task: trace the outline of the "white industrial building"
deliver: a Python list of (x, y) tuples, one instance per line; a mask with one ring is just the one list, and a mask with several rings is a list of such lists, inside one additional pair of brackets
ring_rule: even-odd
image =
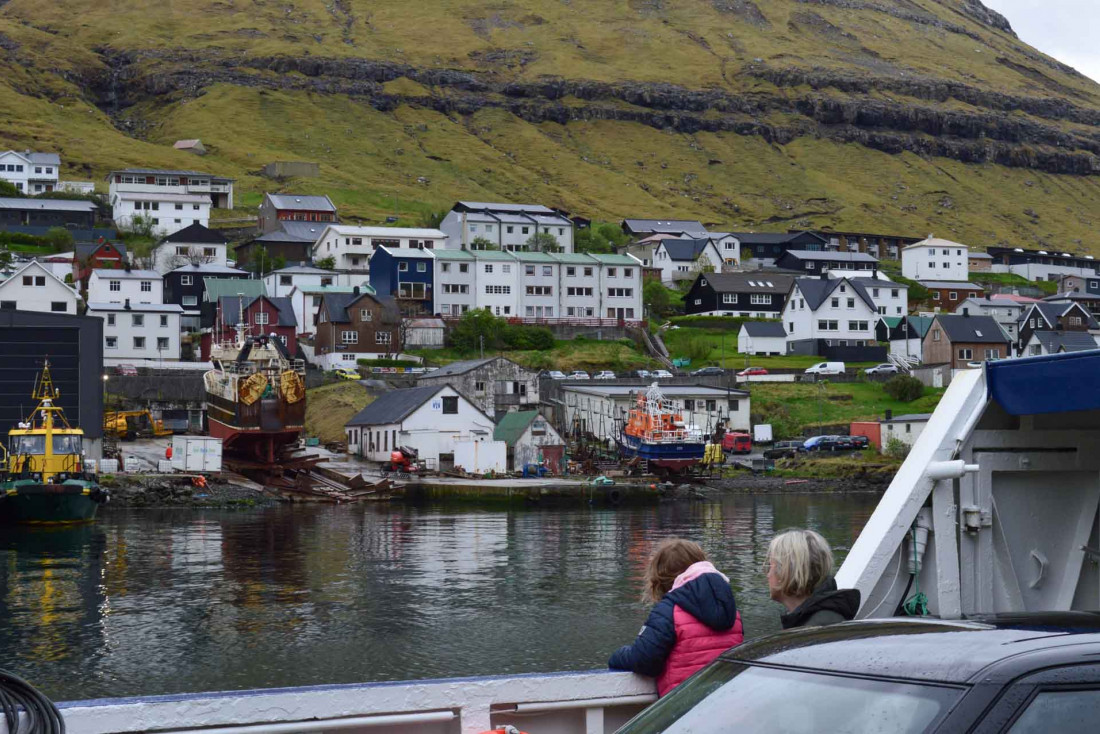
[(136, 360), (155, 362), (164, 361), (178, 361), (180, 357), (180, 322), (183, 311), (182, 307), (176, 304), (148, 303), (89, 302), (87, 315), (101, 318), (104, 322), (104, 364), (132, 363)]
[(163, 281), (161, 275), (153, 270), (101, 269), (94, 269), (88, 279), (87, 293), (88, 303), (109, 303), (120, 304), (128, 301), (134, 304), (159, 304), (163, 302)]
[(10, 309), (41, 312), (47, 312), (76, 314), (78, 305), (81, 299), (74, 289), (53, 274), (51, 270), (36, 261), (31, 261), (15, 272), (12, 276), (0, 283), (0, 309)]
[[(582, 385), (565, 384), (562, 388), (564, 424), (568, 429), (591, 433), (601, 439), (612, 440), (616, 437), (630, 409), (635, 406), (639, 395), (644, 395), (649, 385), (602, 385), (593, 383)], [(686, 424), (696, 427), (705, 434), (711, 433), (719, 423), (728, 421), (727, 428), (731, 430), (750, 430), (750, 397), (748, 391), (718, 388), (702, 385), (661, 385), (660, 390), (682, 414)]]
[(393, 390), (382, 394), (345, 424), (345, 433), (349, 452), (374, 461), (388, 461), (393, 450), (402, 447), (416, 449), (420, 460), (430, 466), (441, 468), (454, 465), (456, 444), (471, 441), (492, 441), (495, 426), (492, 418), (450, 386), (430, 385), (412, 388)]
[(543, 205), (473, 202), (457, 202), (441, 223), (439, 229), (447, 235), (449, 247), (471, 249), (474, 239), (484, 238), (503, 251), (524, 251), (528, 249), (527, 241), (535, 232), (553, 235), (562, 252), (571, 253), (574, 249), (573, 221), (558, 212)]
[(9, 150), (0, 153), (0, 179), (10, 183), (21, 192), (27, 195), (35, 195), (53, 191), (58, 188), (58, 182), (60, 166), (59, 154)]
[(901, 252), (902, 273), (905, 278), (913, 280), (967, 281), (969, 276), (969, 251), (968, 246), (951, 241), (930, 236), (926, 239), (903, 248)]

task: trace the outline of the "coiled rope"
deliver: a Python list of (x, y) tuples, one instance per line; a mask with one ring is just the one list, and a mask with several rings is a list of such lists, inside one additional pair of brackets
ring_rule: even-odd
[[(9, 734), (64, 734), (65, 730), (64, 720), (56, 705), (25, 680), (7, 671), (0, 669), (0, 709), (6, 721)], [(25, 717), (26, 723), (25, 727), (20, 727), (20, 713)]]

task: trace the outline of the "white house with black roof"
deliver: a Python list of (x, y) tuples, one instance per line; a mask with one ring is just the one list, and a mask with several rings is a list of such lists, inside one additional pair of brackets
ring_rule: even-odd
[(0, 283), (0, 310), (19, 310), (76, 315), (81, 298), (73, 288), (57, 277), (48, 268), (33, 259), (13, 273), (12, 276)]
[(1091, 350), (1098, 348), (1097, 338), (1088, 332), (1076, 331), (1033, 331), (1028, 342), (1023, 345), (1019, 356), (1035, 356)]
[(714, 272), (699, 274), (684, 298), (685, 313), (689, 315), (704, 315), (777, 318), (781, 317), (786, 297), (795, 278), (791, 275), (769, 272), (748, 272), (742, 273)]
[(737, 344), (739, 353), (755, 356), (760, 355), (781, 355), (786, 354), (787, 333), (782, 322), (776, 321), (750, 321), (742, 324), (738, 337)]
[(879, 260), (868, 254), (857, 252), (834, 252), (799, 250), (788, 250), (780, 256), (776, 262), (776, 266), (784, 269), (803, 272), (809, 275), (817, 275), (833, 271), (845, 271), (845, 277), (876, 277)]
[(829, 346), (866, 346), (875, 342), (875, 327), (879, 317), (877, 307), (868, 290), (873, 281), (862, 278), (837, 278), (819, 277), (795, 279), (788, 296), (782, 319), (787, 331), (788, 343), (807, 340), (825, 340)]
[(722, 254), (715, 242), (707, 237), (699, 239), (663, 239), (655, 246), (653, 267), (661, 269), (661, 282), (668, 283), (693, 278), (695, 274), (709, 269), (714, 272), (721, 272), (724, 262)]
[(373, 461), (388, 461), (392, 451), (405, 447), (417, 450), (419, 461), (438, 468), (453, 466), (456, 443), (464, 441), (492, 441), (495, 427), (493, 419), (450, 385), (426, 385), (383, 393), (346, 423), (344, 428), (349, 452)]
[(1019, 322), (1017, 347), (1022, 351), (1024, 346), (1030, 344), (1033, 333), (1042, 331), (1051, 332), (1055, 331), (1070, 332), (1074, 331), (1087, 333), (1091, 330), (1100, 330), (1100, 324), (1084, 305), (1073, 301), (1051, 302), (1044, 301), (1031, 304), (1025, 308)]
[[(831, 245), (824, 237), (812, 232), (803, 231), (788, 233), (769, 233), (739, 232), (729, 233), (739, 240), (743, 266), (775, 267), (779, 259), (788, 251), (836, 251), (839, 247)], [(743, 256), (751, 256), (751, 260), (745, 260)]]
[(557, 211), (543, 205), (458, 201), (440, 223), (439, 229), (448, 236), (448, 247), (471, 249), (474, 239), (484, 238), (503, 251), (527, 251), (527, 240), (536, 233), (548, 234), (554, 237), (562, 252), (572, 253), (574, 249), (574, 223)]
[(163, 238), (151, 253), (151, 268), (163, 275), (185, 265), (209, 264), (223, 267), (227, 267), (227, 238), (199, 223), (194, 223)]

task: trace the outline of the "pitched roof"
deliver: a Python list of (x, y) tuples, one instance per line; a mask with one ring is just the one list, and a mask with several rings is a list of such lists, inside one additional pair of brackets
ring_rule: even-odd
[(795, 280), (794, 284), (802, 294), (811, 310), (816, 311), (835, 291), (839, 292), (840, 284), (850, 285), (858, 297), (873, 311), (877, 314), (877, 306), (867, 291), (862, 278), (819, 278), (802, 278)]
[(623, 225), (634, 232), (644, 232), (677, 234), (686, 233), (702, 235), (707, 232), (706, 227), (699, 220), (677, 220), (671, 219), (663, 220), (641, 219), (623, 219)]
[(346, 426), (391, 424), (400, 422), (447, 386), (432, 384), (386, 392), (378, 397), (347, 422)]
[(949, 314), (940, 314), (934, 317), (946, 334), (952, 343), (1006, 343), (1010, 341), (995, 319), (989, 316), (972, 315), (968, 316)]
[(497, 357), (489, 357), (480, 359), (459, 361), (453, 362), (430, 373), (428, 376), (433, 379), (440, 377), (463, 374), (489, 363), (497, 359)]
[(1100, 325), (1084, 306), (1072, 301), (1052, 302), (1041, 301), (1031, 305), (1021, 318), (1021, 323), (1027, 321), (1031, 316), (1033, 309), (1038, 310), (1049, 324), (1056, 326), (1058, 318), (1065, 315), (1071, 310), (1076, 309), (1084, 313), (1088, 320), (1088, 328), (1100, 328)]
[(784, 338), (788, 335), (783, 324), (777, 321), (747, 321), (742, 324), (742, 328), (749, 336), (758, 337), (777, 337)]
[(212, 174), (189, 170), (163, 169), (135, 168), (128, 168), (126, 169), (119, 169), (111, 171), (109, 175), (126, 173), (127, 174), (168, 175), (199, 176), (214, 179), (234, 181), (223, 176), (219, 176)]
[(290, 266), (269, 272), (266, 277), (277, 274), (282, 275), (309, 274), (324, 275), (335, 275), (334, 271), (307, 265), (299, 265), (295, 266)]
[[(300, 222), (293, 222), (285, 221), (280, 223), (280, 228), (256, 237), (252, 242), (302, 242), (315, 243), (324, 230), (320, 223)], [(243, 243), (235, 247), (241, 247), (250, 243)]]
[(559, 213), (548, 207), (541, 205), (533, 204), (492, 203), (486, 202), (460, 201), (452, 208), (455, 209), (461, 208), (469, 210), (484, 210), (502, 212), (525, 213), (534, 213), (553, 216), (561, 216)]
[(105, 269), (93, 269), (91, 273), (100, 278), (109, 278), (115, 280), (133, 279), (156, 280), (161, 279), (161, 275), (156, 271), (152, 270), (137, 270), (115, 269)]
[(60, 166), (60, 158), (58, 153), (47, 153), (35, 152), (27, 150), (22, 151), (10, 150), (0, 150), (0, 156), (10, 153), (18, 156), (34, 164), (45, 165), (55, 165)]
[(30, 210), (43, 211), (59, 211), (82, 212), (94, 211), (97, 207), (94, 202), (83, 200), (51, 199), (35, 198), (0, 197), (0, 209)]
[(922, 280), (918, 283), (927, 288), (955, 290), (958, 291), (984, 291), (984, 286), (963, 281), (934, 281)]
[(320, 211), (336, 212), (336, 207), (327, 195), (312, 195), (278, 194), (268, 193), (264, 195), (278, 209)]
[(262, 280), (252, 279), (224, 279), (212, 277), (203, 277), (203, 290), (207, 302), (218, 302), (222, 297), (240, 295), (252, 298), (261, 295), (266, 295), (266, 286)]
[(229, 327), (238, 324), (238, 318), (242, 311), (247, 311), (259, 298), (264, 298), (274, 306), (278, 313), (278, 326), (297, 326), (297, 320), (293, 310), (291, 299), (287, 297), (247, 296), (231, 295), (233, 296), (223, 296), (218, 300), (222, 313), (222, 322)]
[(817, 261), (852, 262), (865, 262), (878, 263), (877, 259), (867, 253), (853, 252), (816, 251), (804, 250), (788, 250), (785, 254), (800, 260)]
[(710, 242), (710, 239), (665, 239), (657, 247), (663, 247), (668, 253), (671, 260), (684, 261), (694, 261), (703, 251)]
[(968, 259), (987, 259), (992, 260), (993, 258), (990, 254), (974, 251), (968, 253)]
[(806, 231), (800, 232), (778, 233), (772, 233), (736, 232), (730, 233), (738, 239), (742, 245), (753, 245), (786, 244), (801, 236), (809, 234), (813, 236), (823, 243), (827, 243), (827, 239), (818, 234)]
[(201, 263), (199, 264), (187, 264), (176, 268), (168, 272), (175, 273), (209, 275), (233, 275), (248, 276), (251, 274), (246, 271), (213, 263)]
[(128, 311), (132, 312), (171, 313), (183, 313), (183, 308), (177, 304), (153, 303), (131, 303), (128, 308), (125, 303), (103, 302), (91, 302), (87, 304), (88, 306), (88, 311), (105, 311), (119, 312)]
[(903, 248), (903, 252), (911, 249), (923, 247), (958, 248), (969, 249), (967, 245), (940, 238), (930, 236), (925, 239), (907, 246)]
[(911, 328), (919, 337), (923, 338), (926, 334), (931, 325), (935, 317), (908, 315), (906, 319), (909, 323)]
[(190, 225), (164, 237), (160, 242), (165, 243), (211, 244), (226, 244), (227, 239), (221, 235), (196, 222)]
[(102, 246), (109, 244), (113, 246), (123, 257), (128, 252), (124, 243), (111, 241), (113, 242), (91, 242), (77, 243), (75, 246), (75, 254), (78, 259), (84, 259), (91, 255)]
[(497, 424), (494, 429), (493, 440), (503, 441), (510, 446), (514, 446), (530, 424), (539, 414), (537, 410), (532, 410), (506, 413)]
[(29, 268), (36, 268), (42, 271), (48, 277), (65, 287), (78, 301), (82, 300), (80, 296), (72, 286), (66, 283), (55, 275), (51, 269), (43, 265), (36, 260), (34, 258), (17, 269), (6, 279), (0, 282), (0, 287), (15, 282), (17, 277)]
[(702, 274), (698, 277), (705, 280), (717, 293), (741, 292), (787, 294), (795, 277), (789, 274), (766, 272), (756, 273), (708, 273)]
[(906, 414), (895, 416), (889, 419), (881, 421), (881, 423), (910, 422), (925, 422), (929, 420), (932, 414), (928, 413), (923, 414)]
[(1043, 346), (1048, 353), (1070, 352), (1093, 350), (1098, 348), (1095, 338), (1087, 332), (1081, 331), (1036, 331), (1033, 335)]

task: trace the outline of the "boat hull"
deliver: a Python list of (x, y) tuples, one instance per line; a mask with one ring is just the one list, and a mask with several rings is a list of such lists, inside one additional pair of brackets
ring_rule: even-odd
[(637, 437), (623, 432), (620, 437), (620, 444), (624, 453), (629, 456), (637, 456), (648, 461), (651, 465), (661, 467), (673, 471), (679, 471), (699, 463), (703, 459), (705, 448), (705, 442), (652, 443), (644, 441)]
[(42, 484), (31, 481), (7, 481), (0, 484), (0, 521), (7, 523), (30, 524), (62, 524), (88, 522), (94, 519), (100, 505), (106, 502), (107, 494), (96, 485), (89, 482), (69, 482), (62, 484)]
[(261, 462), (273, 463), (282, 453), (285, 447), (295, 442), (299, 437), (302, 426), (288, 426), (280, 430), (271, 430), (235, 426), (224, 423), (208, 415), (208, 435), (222, 439), (224, 449), (231, 453)]

